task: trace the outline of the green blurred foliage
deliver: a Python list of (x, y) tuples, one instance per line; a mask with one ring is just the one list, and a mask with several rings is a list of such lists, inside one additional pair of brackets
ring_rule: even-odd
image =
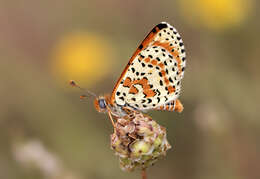
[[(183, 82), (183, 90), (180, 98), (184, 105), (185, 110), (181, 114), (166, 112), (153, 111), (149, 113), (155, 120), (167, 128), (169, 142), (173, 147), (168, 153), (166, 157), (148, 170), (149, 179), (158, 178), (205, 179), (224, 178), (249, 179), (260, 178), (258, 167), (260, 162), (259, 123), (260, 116), (258, 103), (260, 87), (259, 52), (259, 2), (251, 0), (242, 20), (225, 20), (224, 17), (241, 17), (232, 16), (231, 12), (242, 13), (245, 6), (233, 6), (229, 4), (229, 8), (240, 7), (239, 11), (226, 9), (222, 6), (215, 11), (204, 11), (199, 15), (201, 5), (197, 4), (191, 14), (186, 10), (193, 7), (189, 1), (184, 2), (168, 0), (164, 1), (121, 1), (117, 0), (107, 1), (90, 1), (86, 0), (70, 1), (47, 0), (43, 1), (10, 1), (0, 0), (0, 77), (1, 81), (0, 90), (0, 178), (90, 178), (94, 179), (109, 178), (140, 178), (140, 172), (126, 173), (120, 170), (117, 159), (110, 148), (110, 136), (112, 128), (107, 116), (96, 112), (90, 98), (83, 102), (77, 99), (81, 92), (69, 86), (66, 81), (57, 80), (60, 74), (56, 71), (65, 66), (53, 66), (56, 60), (53, 56), (57, 45), (68, 34), (79, 31), (98, 34), (98, 39), (104, 39), (105, 45), (100, 42), (103, 48), (112, 49), (113, 54), (105, 55), (106, 59), (87, 59), (91, 65), (94, 60), (100, 65), (106, 65), (109, 74), (103, 75), (97, 75), (100, 69), (83, 72), (87, 80), (96, 80), (96, 83), (85, 83), (87, 88), (99, 94), (111, 92), (118, 77), (137, 46), (153, 26), (162, 21), (166, 21), (175, 26), (182, 36), (186, 47), (187, 57), (187, 68)], [(32, 166), (28, 167), (16, 157), (16, 152), (22, 144), (35, 139), (41, 142), (43, 146), (59, 160), (63, 169), (55, 177), (44, 174), (43, 170)], [(207, 20), (211, 17), (218, 18), (218, 12), (226, 12), (226, 16), (220, 16), (225, 25), (217, 28), (210, 28), (211, 20), (207, 27)], [(248, 3), (250, 1), (233, 0), (228, 3)], [(97, 53), (97, 49), (92, 50), (87, 47), (86, 54)], [(202, 19), (202, 15), (210, 17)]]

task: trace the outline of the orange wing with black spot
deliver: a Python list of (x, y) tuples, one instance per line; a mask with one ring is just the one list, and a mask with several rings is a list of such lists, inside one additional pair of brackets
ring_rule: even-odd
[(179, 34), (176, 29), (166, 22), (162, 22), (154, 27), (150, 33), (149, 33), (135, 52), (121, 75), (111, 95), (111, 103), (117, 105), (131, 107), (138, 110), (145, 110), (158, 108), (170, 102), (178, 99), (181, 88), (181, 81), (183, 77), (186, 64), (186, 57), (183, 42)]

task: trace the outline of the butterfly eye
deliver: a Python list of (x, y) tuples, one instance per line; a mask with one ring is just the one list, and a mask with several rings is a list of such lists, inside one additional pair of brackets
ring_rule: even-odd
[(105, 109), (106, 108), (106, 104), (104, 99), (99, 99), (98, 102), (99, 106), (101, 109)]

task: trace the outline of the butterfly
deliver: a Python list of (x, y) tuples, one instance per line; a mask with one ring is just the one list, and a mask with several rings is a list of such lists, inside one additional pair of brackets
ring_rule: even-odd
[[(145, 112), (149, 110), (161, 110), (182, 112), (183, 106), (178, 98), (181, 91), (181, 81), (184, 76), (184, 73), (186, 65), (186, 55), (184, 45), (181, 37), (175, 28), (168, 23), (164, 22), (161, 22), (153, 28), (138, 47), (130, 59), (118, 80), (111, 94), (97, 97), (95, 94), (91, 93), (91, 95), (95, 96), (94, 105), (97, 111), (100, 112), (108, 113), (111, 120), (128, 115), (136, 111), (141, 112)], [(73, 86), (77, 86), (73, 80), (71, 83)]]

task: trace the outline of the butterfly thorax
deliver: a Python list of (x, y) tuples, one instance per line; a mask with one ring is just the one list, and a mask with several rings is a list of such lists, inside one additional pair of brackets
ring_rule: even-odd
[(97, 111), (102, 113), (106, 113), (109, 112), (115, 117), (122, 117), (128, 114), (129, 113), (125, 107), (120, 105), (115, 104), (117, 103), (113, 103), (112, 104), (110, 95), (103, 95), (105, 96), (100, 96), (94, 99), (94, 105)]

